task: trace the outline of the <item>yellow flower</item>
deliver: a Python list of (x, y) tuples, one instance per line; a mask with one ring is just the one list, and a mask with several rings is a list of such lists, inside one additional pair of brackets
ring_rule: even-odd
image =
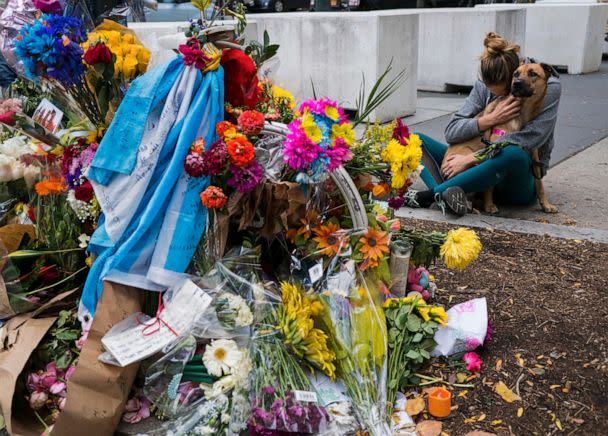
[(312, 142), (319, 143), (322, 138), (322, 133), (320, 129), (316, 124), (313, 116), (307, 111), (306, 111), (302, 117), (301, 126), (302, 130), (304, 131), (306, 135)]
[(448, 319), (447, 315), (444, 308), (439, 306), (436, 306), (431, 308), (430, 312), (436, 322), (440, 323), (442, 326), (446, 326)]
[(203, 72), (213, 71), (217, 69), (220, 63), (221, 57), (221, 51), (213, 43), (207, 43), (203, 46), (202, 50), (211, 60), (207, 64)]
[(422, 156), (421, 139), (416, 135), (411, 134), (409, 142), (405, 146), (393, 138), (382, 151), (381, 156), (383, 160), (391, 165), (392, 179), (391, 183), (393, 188), (398, 189), (404, 186), (410, 174), (419, 167)]
[(121, 37), (120, 32), (111, 30), (100, 30), (99, 33), (100, 37), (110, 46), (118, 46), (121, 42)]
[(122, 35), (122, 43), (131, 44), (135, 44), (135, 37), (133, 34), (129, 33), (126, 33)]
[[(342, 138), (347, 145), (351, 146), (355, 143), (356, 139), (355, 133), (353, 129), (351, 124), (346, 123), (339, 125), (335, 123), (332, 127), (332, 131), (331, 138), (333, 142), (338, 138)], [(327, 107), (330, 108), (330, 106)]]
[(430, 316), (429, 314), (431, 309), (429, 307), (425, 306), (420, 306), (417, 308), (418, 312), (424, 320), (424, 321), (428, 321), (430, 320)]
[(274, 100), (278, 102), (278, 100), (285, 99), (288, 101), (288, 104), (291, 109), (294, 109), (296, 105), (295, 99), (293, 95), (288, 91), (275, 85), (273, 86), (272, 87), (272, 93)]
[(123, 57), (121, 56), (117, 56), (114, 65), (114, 78), (117, 78), (121, 71), (122, 71), (123, 65)]
[(129, 55), (123, 59), (122, 70), (122, 75), (126, 80), (130, 80), (134, 76), (137, 69), (137, 63), (138, 65), (137, 59), (133, 56)]
[(454, 269), (463, 270), (472, 262), (477, 258), (481, 250), (482, 245), (476, 233), (472, 230), (464, 228), (460, 228), (455, 230), (450, 230), (447, 235), (446, 239), (440, 250), (440, 254), (449, 269)]
[(336, 107), (331, 106), (327, 105), (325, 108), (325, 115), (334, 121), (338, 121), (340, 117), (339, 111), (338, 111)]

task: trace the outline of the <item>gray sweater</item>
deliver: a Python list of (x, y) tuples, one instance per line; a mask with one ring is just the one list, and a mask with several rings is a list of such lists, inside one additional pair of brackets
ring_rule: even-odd
[[(538, 116), (530, 122), (519, 131), (501, 137), (500, 142), (509, 141), (518, 144), (528, 151), (539, 150), (539, 158), (543, 166), (543, 174), (546, 173), (554, 143), (554, 130), (557, 118), (558, 106), (561, 95), (561, 83), (556, 77), (549, 77), (547, 91), (542, 109)], [(463, 142), (480, 135), (475, 117), (479, 113), (496, 97), (489, 90), (483, 82), (478, 80), (460, 110), (453, 115), (445, 130), (445, 136), (447, 143), (454, 144)]]

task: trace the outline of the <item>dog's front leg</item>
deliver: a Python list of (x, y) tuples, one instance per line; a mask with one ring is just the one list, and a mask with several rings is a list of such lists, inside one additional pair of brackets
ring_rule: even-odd
[(493, 200), (493, 196), (494, 188), (492, 187), (484, 191), (483, 196), (483, 207), (485, 212), (487, 213), (494, 214), (498, 212), (499, 211), (498, 207), (494, 204)]

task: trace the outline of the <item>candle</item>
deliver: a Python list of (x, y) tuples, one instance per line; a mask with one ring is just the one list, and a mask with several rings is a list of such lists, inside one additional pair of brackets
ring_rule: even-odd
[(437, 387), (429, 393), (428, 403), (429, 409), (430, 414), (436, 417), (440, 418), (449, 416), (451, 412), (451, 393), (443, 387)]
[(398, 297), (402, 297), (405, 295), (407, 284), (407, 278), (409, 266), (409, 262), (413, 247), (409, 242), (403, 241), (393, 241), (391, 244), (391, 252), (389, 269), (390, 271), (392, 281), (391, 292)]

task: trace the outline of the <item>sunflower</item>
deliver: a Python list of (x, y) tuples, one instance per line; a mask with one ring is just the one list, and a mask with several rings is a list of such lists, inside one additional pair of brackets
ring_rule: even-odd
[(378, 266), (379, 261), (383, 259), (385, 254), (389, 252), (388, 241), (388, 232), (382, 231), (369, 226), (369, 228), (365, 235), (361, 237), (359, 241), (362, 245), (359, 250), (364, 256), (364, 263), (363, 261), (364, 268)]
[(317, 248), (320, 250), (321, 254), (329, 256), (338, 254), (345, 243), (345, 235), (338, 233), (341, 229), (338, 224), (330, 223), (313, 228), (313, 232), (317, 236), (312, 239), (317, 243)]
[(447, 266), (451, 269), (463, 270), (472, 262), (477, 258), (481, 250), (482, 245), (476, 233), (472, 230), (464, 228), (457, 228), (459, 229), (449, 231), (445, 241), (440, 250), (440, 254)]

